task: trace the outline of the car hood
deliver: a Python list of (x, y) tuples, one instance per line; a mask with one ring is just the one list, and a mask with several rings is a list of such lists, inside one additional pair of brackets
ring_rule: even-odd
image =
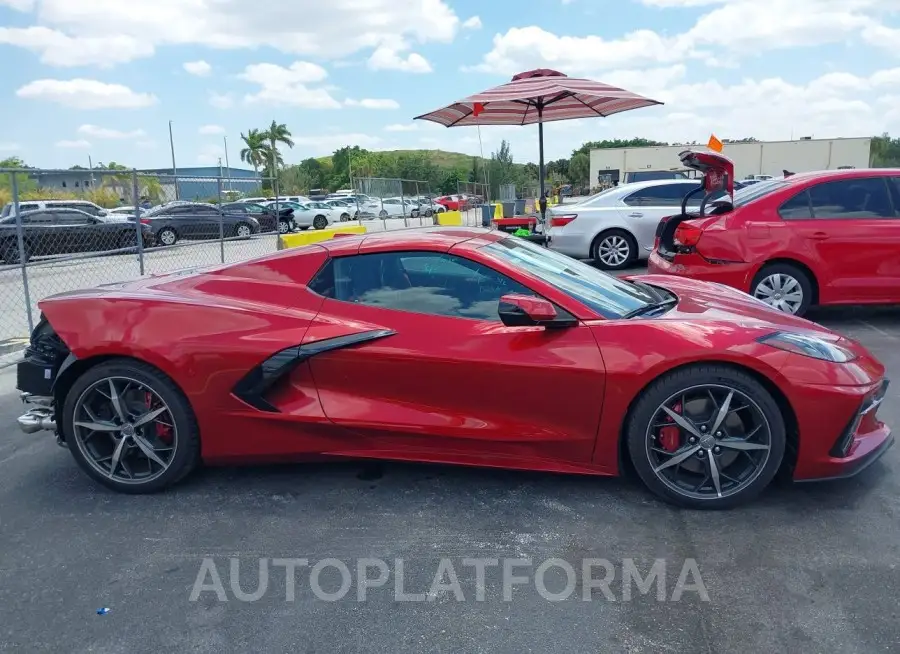
[(833, 331), (805, 319), (783, 313), (747, 294), (725, 285), (666, 275), (640, 275), (627, 277), (628, 279), (663, 288), (675, 294), (680, 299), (675, 308), (656, 319), (661, 320), (694, 321), (699, 320), (733, 325), (738, 324), (742, 329), (758, 330), (760, 334), (780, 330), (808, 334), (832, 342), (851, 342)]

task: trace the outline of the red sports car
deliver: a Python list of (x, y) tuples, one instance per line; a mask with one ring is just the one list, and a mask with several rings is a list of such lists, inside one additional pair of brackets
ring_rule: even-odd
[(241, 463), (329, 457), (415, 461), (615, 476), (629, 462), (653, 493), (688, 507), (717, 508), (744, 502), (765, 488), (780, 469), (800, 480), (850, 476), (877, 459), (893, 441), (888, 427), (875, 417), (887, 385), (883, 366), (858, 344), (805, 320), (783, 314), (748, 295), (720, 285), (662, 276), (619, 279), (552, 251), (495, 231), (467, 228), (429, 228), (407, 232), (350, 236), (241, 263), (61, 294), (41, 301), (42, 317), (18, 373), (18, 387), (35, 407), (18, 420), (25, 431), (53, 429), (88, 475), (115, 490), (134, 493), (156, 491), (186, 477), (198, 463)]
[[(761, 182), (736, 192), (733, 202), (713, 202), (706, 214), (673, 217), (657, 231), (661, 238), (649, 261), (649, 271), (723, 283), (748, 293), (785, 312), (801, 316), (813, 305), (900, 303), (900, 169), (857, 169), (804, 173)], [(716, 169), (720, 174), (733, 176), (733, 166), (725, 157), (711, 153), (685, 152), (681, 159), (686, 165), (703, 170)]]

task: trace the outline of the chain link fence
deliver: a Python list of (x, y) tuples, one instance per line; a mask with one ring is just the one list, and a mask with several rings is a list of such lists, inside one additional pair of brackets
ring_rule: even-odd
[(385, 223), (403, 220), (403, 226), (422, 226), (438, 224), (435, 215), (446, 211), (447, 207), (436, 201), (437, 197), (431, 190), (429, 183), (425, 181), (394, 178), (382, 178), (360, 177), (351, 179), (359, 209), (358, 220), (362, 223), (376, 219), (386, 222), (379, 227), (383, 229), (390, 229), (394, 227)]

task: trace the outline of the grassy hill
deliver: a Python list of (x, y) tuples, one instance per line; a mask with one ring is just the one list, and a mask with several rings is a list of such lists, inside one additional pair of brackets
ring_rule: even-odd
[[(433, 150), (427, 149), (417, 149), (415, 150), (392, 150), (378, 151), (379, 153), (396, 157), (416, 155), (426, 155), (431, 163), (440, 168), (445, 169), (454, 169), (456, 168), (467, 169), (471, 168), (473, 156), (455, 152), (450, 152), (437, 149)], [(317, 160), (322, 163), (331, 163), (332, 156), (317, 157)]]

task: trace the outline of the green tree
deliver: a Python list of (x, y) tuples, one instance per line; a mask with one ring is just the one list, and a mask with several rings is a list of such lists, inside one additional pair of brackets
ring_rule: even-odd
[(592, 149), (609, 149), (639, 147), (668, 146), (668, 143), (636, 137), (631, 139), (617, 139), (587, 142), (573, 152), (572, 156), (580, 153), (589, 154)]
[(870, 153), (870, 166), (875, 168), (900, 167), (900, 138), (891, 138), (888, 133), (883, 133), (880, 137), (872, 137)]
[(589, 184), (590, 170), (590, 158), (588, 154), (582, 153), (578, 153), (572, 157), (568, 167), (568, 180), (574, 184), (585, 186)]
[(249, 129), (246, 135), (243, 133), (239, 134), (245, 146), (240, 150), (240, 160), (252, 165), (257, 176), (258, 176), (260, 167), (265, 166), (269, 159), (269, 146), (264, 135), (257, 129)]
[(274, 177), (276, 168), (280, 165), (283, 165), (283, 158), (278, 148), (279, 143), (285, 145), (289, 148), (293, 148), (294, 144), (292, 138), (292, 134), (285, 124), (280, 124), (273, 120), (269, 127), (263, 133), (264, 140), (268, 142), (269, 152), (267, 153), (271, 176)]

